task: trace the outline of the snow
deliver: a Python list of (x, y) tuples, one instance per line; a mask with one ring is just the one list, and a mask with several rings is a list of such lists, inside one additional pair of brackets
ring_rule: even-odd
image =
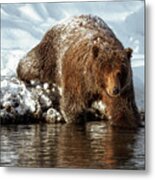
[[(61, 21), (74, 15), (89, 14), (96, 15), (102, 18), (114, 32), (118, 38), (122, 42), (125, 47), (131, 47), (134, 51), (132, 59), (133, 76), (136, 96), (136, 101), (140, 110), (144, 110), (144, 65), (145, 67), (144, 58), (144, 13), (144, 1), (117, 1), (113, 2), (112, 1), (108, 2), (82, 2), (57, 3), (53, 3), (13, 4), (1, 4), (1, 76), (14, 76), (16, 73), (16, 68), (18, 63), (21, 58), (41, 40), (46, 31), (54, 25)], [(11, 90), (17, 92), (18, 90), (18, 86), (14, 87), (10, 84), (7, 89), (8, 93)], [(29, 94), (25, 92), (28, 99), (30, 98)], [(33, 102), (31, 106), (32, 111), (33, 109)], [(7, 82), (3, 82), (3, 85)]]
[(6, 50), (1, 49), (1, 75), (6, 76), (12, 76), (16, 74), (16, 70), (19, 60), (25, 55), (25, 51), (18, 49), (12, 49)]
[(52, 93), (50, 92), (48, 84), (43, 84), (38, 85), (37, 83), (30, 87), (26, 87), (25, 84), (20, 82), (17, 78), (13, 77), (8, 77), (2, 78), (1, 83), (1, 91), (0, 89), (1, 97), (0, 106), (1, 110), (1, 114), (0, 115), (2, 124), (3, 123), (19, 123), (18, 121), (20, 121), (20, 123), (25, 122), (25, 123), (30, 120), (35, 122), (41, 121), (52, 122), (57, 122), (62, 121), (62, 117), (56, 108), (55, 102), (57, 102), (56, 98), (59, 98), (57, 89), (54, 86)]
[[(13, 79), (12, 77), (11, 81), (6, 80), (2, 80), (1, 83), (1, 94), (2, 98), (1, 101), (2, 107), (6, 109), (8, 106), (12, 107), (16, 107), (16, 111), (18, 111), (18, 113), (24, 115), (27, 111), (28, 109), (32, 112), (36, 111), (35, 110), (35, 103), (30, 92), (25, 88), (24, 87), (20, 85), (20, 83), (17, 79)], [(17, 106), (14, 103), (18, 104)], [(6, 92), (7, 90), (7, 94)], [(18, 106), (19, 105), (20, 104), (20, 106)]]

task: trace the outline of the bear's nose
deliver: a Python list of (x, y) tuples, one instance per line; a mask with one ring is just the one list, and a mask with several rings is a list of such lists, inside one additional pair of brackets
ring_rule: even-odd
[(119, 88), (115, 87), (113, 89), (113, 94), (115, 95), (119, 94), (120, 91)]

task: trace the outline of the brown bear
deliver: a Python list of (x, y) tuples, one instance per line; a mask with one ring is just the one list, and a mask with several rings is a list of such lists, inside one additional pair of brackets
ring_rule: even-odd
[(79, 16), (76, 16), (54, 26), (46, 33), (41, 42), (26, 55), (20, 62), (17, 69), (18, 78), (28, 83), (30, 80), (37, 79), (43, 82), (54, 83), (61, 88), (60, 110), (66, 122), (79, 122), (89, 111), (93, 102), (99, 100), (100, 100), (104, 103), (106, 108), (104, 114), (111, 124), (115, 126), (136, 127), (139, 122), (139, 114), (135, 102), (131, 65), (130, 60), (132, 52), (130, 48), (125, 49), (112, 31), (102, 19), (96, 16), (86, 15)]

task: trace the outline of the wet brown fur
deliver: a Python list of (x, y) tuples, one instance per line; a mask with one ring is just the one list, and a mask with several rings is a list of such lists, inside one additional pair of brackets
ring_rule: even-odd
[[(139, 122), (139, 114), (135, 102), (134, 92), (132, 78), (132, 73), (130, 61), (132, 50), (129, 48), (125, 50), (121, 42), (116, 37), (109, 27), (101, 25), (96, 19), (90, 16), (81, 16), (75, 17), (75, 21), (78, 20), (77, 27), (55, 26), (49, 31), (45, 35), (42, 41), (28, 53), (26, 57), (21, 60), (18, 66), (17, 71), (18, 77), (22, 80), (27, 82), (33, 79), (38, 79), (42, 82), (56, 83), (60, 87), (62, 88), (62, 96), (60, 102), (60, 108), (66, 122), (77, 122), (85, 112), (91, 108), (91, 103), (95, 100), (101, 99), (106, 104), (106, 110), (105, 115), (107, 119), (109, 119), (111, 124), (115, 126), (136, 127)], [(115, 86), (120, 88), (120, 92), (117, 96), (113, 96), (112, 91)], [(86, 35), (89, 30), (93, 34), (90, 39)], [(69, 31), (68, 35), (62, 40), (60, 37)], [(83, 20), (87, 20), (87, 23), (83, 25)], [(86, 32), (81, 31), (85, 28)], [(65, 46), (66, 50), (62, 50)]]

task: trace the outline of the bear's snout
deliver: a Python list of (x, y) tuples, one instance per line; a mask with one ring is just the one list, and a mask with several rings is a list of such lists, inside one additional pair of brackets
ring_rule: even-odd
[(114, 97), (119, 96), (121, 91), (121, 90), (120, 75), (119, 77), (120, 72), (116, 71), (118, 72), (113, 72), (109, 73), (107, 78), (106, 81), (106, 91), (109, 96)]

